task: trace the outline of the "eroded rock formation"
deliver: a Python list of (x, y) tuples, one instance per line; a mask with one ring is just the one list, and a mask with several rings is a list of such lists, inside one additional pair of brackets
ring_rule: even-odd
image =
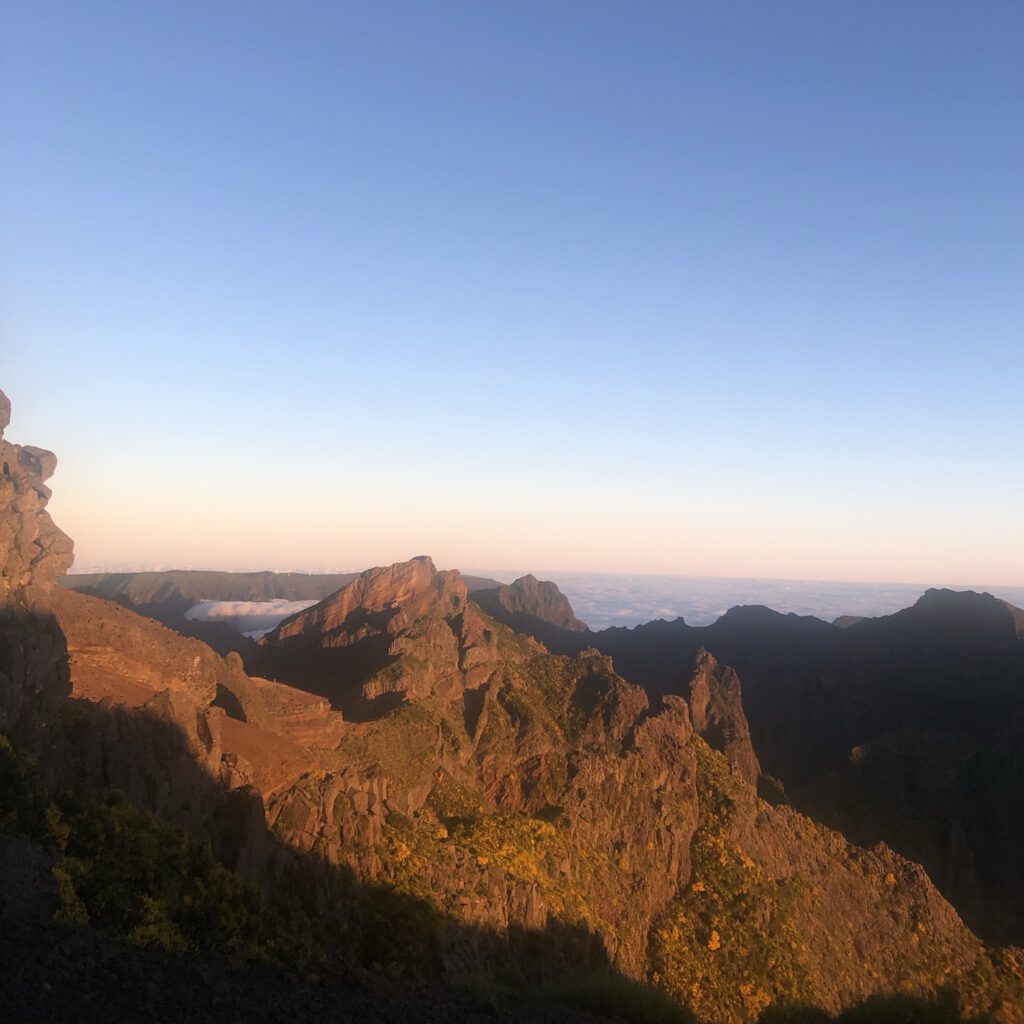
[(0, 390), (0, 729), (22, 739), (37, 741), (50, 729), (56, 706), (69, 691), (63, 637), (53, 621), (49, 601), (53, 581), (70, 567), (73, 560), (73, 543), (53, 522), (45, 508), (52, 492), (45, 484), (56, 468), (56, 456), (41, 448), (13, 444), (3, 438), (10, 421), (11, 403)]
[(473, 598), (485, 610), (499, 621), (525, 632), (530, 625), (542, 629), (545, 624), (574, 632), (584, 632), (588, 627), (575, 616), (571, 605), (555, 584), (549, 581), (540, 581), (530, 573), (507, 585), (503, 585), (490, 589), (474, 591)]

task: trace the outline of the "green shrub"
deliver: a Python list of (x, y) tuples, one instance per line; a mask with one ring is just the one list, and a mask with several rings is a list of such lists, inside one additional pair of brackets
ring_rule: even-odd
[(0, 733), (0, 833), (22, 835), (48, 847), (56, 847), (65, 837), (57, 810), (53, 805), (46, 787), (40, 778), (34, 759), (17, 751), (7, 737)]

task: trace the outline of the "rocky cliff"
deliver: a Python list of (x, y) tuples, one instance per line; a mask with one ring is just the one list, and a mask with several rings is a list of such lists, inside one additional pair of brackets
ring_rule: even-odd
[(64, 639), (53, 621), (49, 602), (53, 581), (71, 566), (73, 559), (73, 542), (55, 526), (45, 507), (52, 493), (45, 483), (56, 469), (56, 456), (42, 448), (13, 444), (3, 438), (10, 421), (11, 405), (6, 395), (0, 390), (0, 729), (21, 738), (30, 735), (38, 743), (51, 725), (54, 708), (68, 692)]
[(577, 619), (568, 600), (553, 582), (537, 580), (531, 573), (516, 580), (511, 584), (473, 591), (474, 601), (494, 618), (523, 632), (530, 632), (532, 628), (542, 630), (546, 625), (575, 632), (586, 632), (586, 624)]
[(760, 774), (760, 767), (751, 742), (749, 727), (743, 710), (740, 681), (732, 669), (719, 664), (709, 652), (702, 648), (697, 652), (692, 672), (685, 675), (681, 683), (681, 691), (688, 703), (694, 729), (708, 744), (711, 748), (720, 752), (734, 765), (748, 785), (756, 787)]

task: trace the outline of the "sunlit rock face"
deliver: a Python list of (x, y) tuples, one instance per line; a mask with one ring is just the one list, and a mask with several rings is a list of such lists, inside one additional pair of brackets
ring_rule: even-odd
[(760, 774), (760, 767), (751, 742), (749, 726), (743, 710), (740, 680), (732, 669), (719, 664), (709, 652), (702, 648), (697, 653), (692, 673), (682, 681), (681, 691), (688, 701), (694, 730), (714, 749), (722, 753), (736, 768), (749, 785), (756, 786)]
[(281, 623), (262, 639), (256, 665), (261, 674), (322, 694), (349, 717), (373, 717), (402, 700), (423, 698), (439, 690), (456, 697), (473, 680), (466, 673), (483, 642), (478, 612), (468, 612), (467, 586), (458, 571), (438, 571), (429, 557), (421, 556), (402, 563), (366, 571), (344, 589)]
[(26, 603), (43, 596), (55, 579), (67, 571), (73, 561), (73, 544), (69, 537), (56, 527), (45, 509), (52, 492), (45, 484), (56, 468), (56, 455), (42, 448), (13, 444), (3, 438), (11, 417), (11, 402), (0, 390), (0, 602), (18, 601)]
[(44, 482), (53, 475), (57, 457), (42, 448), (13, 444), (3, 438), (11, 417), (11, 403), (0, 390), (0, 729), (26, 741), (40, 742), (52, 723), (53, 708), (69, 691), (64, 639), (49, 610), (49, 596), (54, 579), (65, 572), (73, 560), (72, 540), (56, 527), (45, 508), (52, 492)]
[[(366, 621), (372, 615), (382, 615), (379, 625), (395, 635), (415, 620), (430, 614), (448, 617), (460, 614), (464, 610), (468, 596), (466, 586), (459, 573), (454, 571), (438, 572), (429, 556), (419, 556), (408, 561), (366, 571), (349, 585), (311, 608), (301, 612), (282, 623), (267, 641), (272, 644), (299, 635), (317, 634), (323, 646), (345, 646), (360, 638), (368, 630), (379, 627)], [(354, 621), (354, 613), (359, 613), (359, 622)]]
[(509, 584), (473, 593), (473, 599), (486, 611), (497, 619), (522, 631), (531, 624), (541, 626), (545, 624), (575, 632), (587, 632), (587, 625), (577, 618), (570, 603), (553, 582), (539, 580), (530, 573)]

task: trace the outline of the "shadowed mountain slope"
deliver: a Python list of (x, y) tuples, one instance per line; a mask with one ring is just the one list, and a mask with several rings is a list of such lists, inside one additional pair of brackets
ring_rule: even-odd
[(487, 589), (469, 588), (475, 602), (495, 619), (522, 632), (531, 632), (531, 627), (535, 630), (541, 630), (547, 625), (576, 632), (586, 632), (586, 624), (577, 619), (569, 602), (554, 583), (539, 580), (529, 573), (510, 584)]

